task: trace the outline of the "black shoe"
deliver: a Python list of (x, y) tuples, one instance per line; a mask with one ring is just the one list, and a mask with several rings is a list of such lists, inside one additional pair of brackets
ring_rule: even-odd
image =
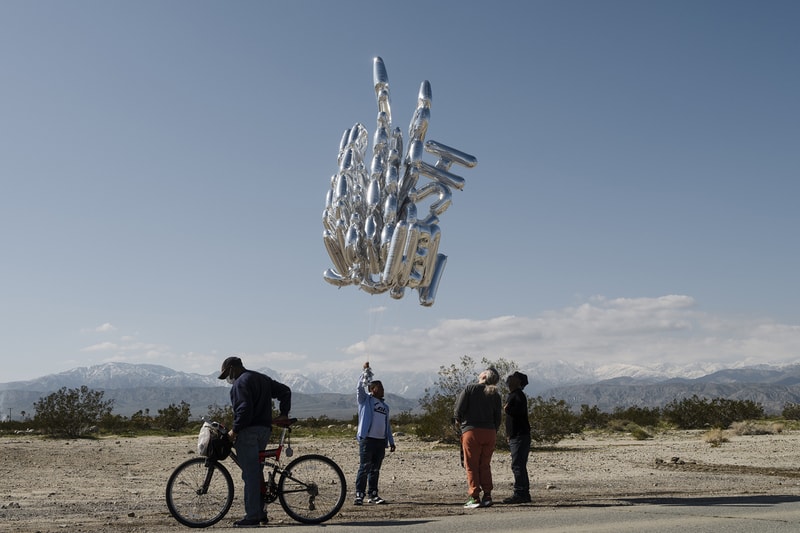
[(503, 504), (518, 504), (529, 503), (532, 501), (530, 496), (525, 496), (516, 494), (512, 496), (503, 500)]
[(261, 520), (257, 519), (247, 519), (245, 518), (238, 521), (234, 522), (233, 526), (236, 527), (248, 528), (251, 527), (259, 527), (261, 524)]

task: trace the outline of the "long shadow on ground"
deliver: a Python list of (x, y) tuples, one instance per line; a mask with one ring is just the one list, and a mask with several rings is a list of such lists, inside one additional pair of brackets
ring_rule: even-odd
[(654, 497), (632, 498), (621, 498), (617, 499), (634, 505), (639, 504), (684, 506), (767, 506), (779, 504), (796, 502), (800, 501), (800, 496), (790, 495), (736, 495), (738, 496), (702, 497)]

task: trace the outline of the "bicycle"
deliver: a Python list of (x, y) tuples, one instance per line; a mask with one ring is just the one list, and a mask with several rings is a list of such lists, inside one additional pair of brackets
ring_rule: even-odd
[[(327, 521), (338, 513), (343, 505), (346, 495), (346, 482), (341, 468), (327, 456), (312, 454), (301, 456), (282, 466), (282, 454), (290, 457), (294, 454), (289, 442), (291, 427), (298, 419), (293, 419), (277, 420), (272, 423), (283, 429), (277, 447), (260, 451), (259, 458), (262, 465), (262, 473), (266, 469), (267, 476), (263, 478), (261, 491), (264, 504), (272, 503), (277, 499), (288, 516), (299, 522), (307, 524), (317, 524)], [(183, 525), (195, 528), (209, 527), (222, 519), (231, 508), (234, 495), (234, 487), (231, 474), (220, 461), (228, 457), (241, 468), (235, 452), (231, 447), (226, 428), (217, 422), (207, 422), (223, 451), (216, 456), (210, 452), (209, 456), (190, 459), (179, 465), (168, 478), (166, 489), (166, 503), (173, 517)]]

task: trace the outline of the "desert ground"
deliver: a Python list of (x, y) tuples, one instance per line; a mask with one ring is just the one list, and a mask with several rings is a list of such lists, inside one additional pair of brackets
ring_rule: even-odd
[[(624, 433), (585, 434), (566, 439), (550, 449), (533, 450), (529, 463), (534, 503), (513, 507), (533, 514), (571, 506), (630, 505), (645, 501), (666, 501), (683, 498), (751, 496), (800, 496), (800, 431), (785, 431), (772, 435), (730, 436), (728, 441), (714, 448), (704, 440), (702, 431), (664, 431), (647, 440), (636, 440)], [(32, 435), (0, 436), (0, 523), (3, 531), (28, 532), (140, 532), (187, 530), (170, 516), (163, 499), (166, 480), (176, 465), (196, 455), (196, 437), (103, 437), (94, 439), (54, 440)], [(466, 483), (457, 447), (421, 441), (413, 436), (398, 435), (396, 453), (388, 453), (382, 470), (381, 493), (389, 505), (355, 507), (349, 494), (342, 511), (331, 522), (366, 522), (382, 519), (414, 518), (483, 512), (500, 513), (512, 506), (498, 504), (488, 509), (466, 510), (461, 506), (466, 499)], [(334, 459), (343, 468), (351, 494), (358, 463), (357, 444), (347, 433), (341, 438), (292, 438), (295, 455), (321, 453)], [(493, 458), (494, 496), (496, 503), (511, 494), (512, 478), (508, 452), (498, 451)], [(230, 513), (215, 528), (227, 526), (242, 516), (241, 481), (233, 463), (225, 461), (235, 478), (237, 495)], [(290, 527), (296, 523), (286, 516), (277, 502), (269, 506), (270, 526)]]

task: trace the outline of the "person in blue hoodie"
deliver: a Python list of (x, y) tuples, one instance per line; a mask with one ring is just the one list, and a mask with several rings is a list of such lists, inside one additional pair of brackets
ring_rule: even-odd
[(368, 362), (363, 365), (363, 371), (357, 385), (358, 425), (356, 438), (359, 444), (360, 463), (356, 478), (356, 484), (355, 505), (362, 505), (367, 496), (367, 503), (376, 504), (383, 504), (387, 502), (378, 495), (378, 485), (380, 470), (387, 446), (392, 453), (396, 450), (390, 423), (389, 407), (384, 401), (384, 389), (380, 380), (372, 380), (372, 371)]

